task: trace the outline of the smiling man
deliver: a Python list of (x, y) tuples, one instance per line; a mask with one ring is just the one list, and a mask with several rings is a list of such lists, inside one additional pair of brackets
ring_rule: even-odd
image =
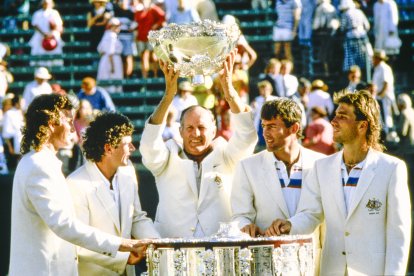
[(216, 125), (212, 112), (200, 106), (192, 106), (185, 110), (181, 117), (180, 133), (183, 139), (183, 145), (177, 143), (173, 140), (163, 142), (162, 135), (165, 124), (168, 110), (177, 91), (177, 79), (180, 74), (161, 62), (161, 66), (166, 78), (166, 92), (157, 108), (147, 122), (143, 133), (140, 148), (143, 158), (143, 164), (155, 175), (159, 198), (159, 203), (155, 221), (155, 225), (162, 237), (199, 237), (208, 236), (216, 232), (219, 227), (219, 222), (226, 222), (230, 220), (230, 206), (229, 197), (234, 169), (237, 162), (253, 152), (257, 137), (253, 122), (253, 117), (248, 106), (243, 103), (233, 87), (231, 78), (233, 69), (234, 57), (234, 52), (229, 55), (219, 76), (225, 97), (230, 106), (234, 120), (235, 132), (228, 142), (221, 138), (214, 139), (216, 135)]
[[(123, 115), (116, 113), (102, 113), (92, 122), (84, 135), (84, 142), (83, 147), (87, 163), (68, 176), (67, 180), (70, 191), (71, 190), (77, 216), (82, 221), (105, 232), (124, 238), (157, 238), (159, 235), (150, 219), (146, 217), (146, 213), (142, 211), (138, 194), (137, 180), (134, 167), (129, 160), (130, 155), (135, 149), (132, 140), (133, 127), (129, 119)], [(134, 266), (144, 255), (142, 251), (140, 256), (127, 253), (120, 253), (114, 258), (93, 252), (80, 247), (78, 251), (79, 259), (79, 275), (97, 276), (124, 275), (130, 276), (135, 275)]]
[(383, 147), (379, 142), (381, 128), (379, 106), (368, 91), (358, 91), (354, 93), (339, 94), (336, 99), (338, 106), (332, 123), (334, 130), (334, 140), (343, 145), (343, 150), (326, 158), (316, 161), (309, 184), (304, 188), (296, 215), (288, 220), (278, 220), (273, 224), (277, 233), (304, 234), (309, 233), (325, 219), (326, 233), (321, 260), (321, 275), (405, 275), (409, 253), (411, 228), (411, 212), (410, 197), (407, 182), (407, 169), (405, 163), (395, 157), (382, 153)]

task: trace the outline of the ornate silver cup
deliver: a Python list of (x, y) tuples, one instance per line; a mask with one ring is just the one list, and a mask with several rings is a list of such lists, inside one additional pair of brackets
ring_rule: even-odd
[(240, 35), (240, 31), (237, 24), (223, 24), (218, 22), (207, 20), (204, 21), (179, 25), (172, 23), (157, 31), (150, 31), (148, 38), (158, 58), (173, 65), (175, 70), (180, 70), (180, 77), (191, 77), (193, 85), (204, 84), (204, 76), (214, 74), (220, 70), (227, 55), (235, 46)]

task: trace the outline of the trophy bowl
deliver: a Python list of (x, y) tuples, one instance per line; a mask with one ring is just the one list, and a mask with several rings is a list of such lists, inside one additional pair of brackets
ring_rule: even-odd
[(159, 30), (149, 32), (148, 39), (157, 57), (163, 61), (173, 65), (174, 69), (179, 71), (181, 77), (191, 77), (193, 85), (204, 84), (204, 76), (213, 74), (217, 72), (221, 69), (227, 55), (233, 50), (237, 43), (240, 33), (239, 27), (235, 23), (231, 24), (225, 24), (209, 20), (205, 20), (188, 24), (179, 24), (171, 23)]

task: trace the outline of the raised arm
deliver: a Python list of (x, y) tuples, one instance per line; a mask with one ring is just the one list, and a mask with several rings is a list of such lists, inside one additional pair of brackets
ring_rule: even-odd
[(232, 79), (234, 64), (235, 56), (238, 50), (233, 50), (227, 57), (223, 65), (223, 69), (219, 73), (219, 78), (224, 94), (225, 99), (229, 104), (230, 108), (233, 113), (237, 113), (250, 111), (250, 107), (243, 102), (234, 88), (232, 83)]
[(161, 60), (160, 59), (159, 63), (162, 70), (165, 76), (166, 86), (165, 94), (164, 95), (157, 107), (151, 116), (149, 120), (149, 124), (159, 125), (166, 121), (167, 114), (170, 106), (177, 91), (177, 81), (179, 76), (179, 72), (174, 70), (174, 68)]

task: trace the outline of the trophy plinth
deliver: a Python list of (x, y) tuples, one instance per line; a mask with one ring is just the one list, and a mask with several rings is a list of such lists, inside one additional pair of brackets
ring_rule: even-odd
[(200, 84), (204, 84), (204, 76), (211, 75), (217, 72), (221, 69), (226, 57), (234, 48), (240, 35), (239, 27), (235, 24), (223, 24), (218, 22), (207, 20), (203, 21), (180, 25), (172, 23), (157, 31), (150, 31), (148, 38), (158, 58), (174, 66), (174, 69), (179, 71), (181, 77), (191, 77), (194, 85)]

